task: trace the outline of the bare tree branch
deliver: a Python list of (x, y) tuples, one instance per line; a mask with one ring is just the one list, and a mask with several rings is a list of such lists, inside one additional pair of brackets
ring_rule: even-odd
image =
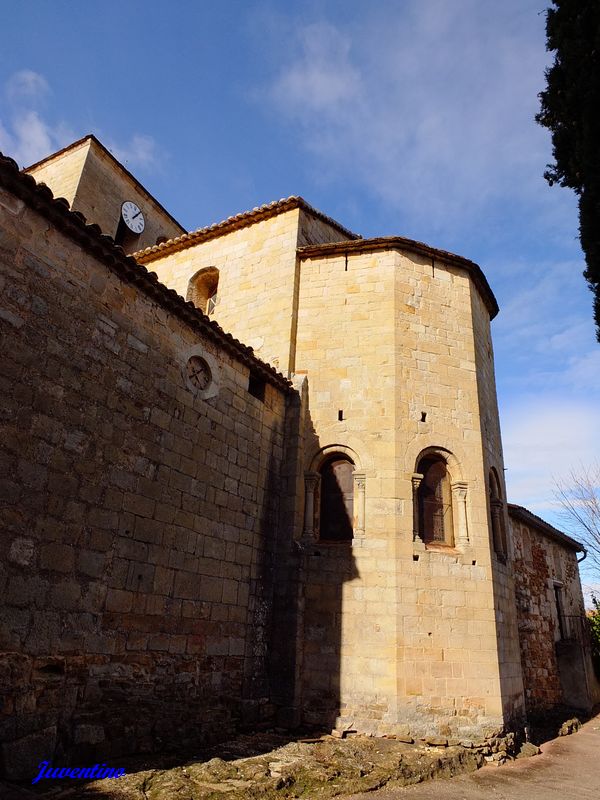
[(562, 509), (561, 516), (564, 522), (564, 528), (584, 545), (588, 553), (590, 567), (600, 576), (600, 461), (590, 467), (581, 466), (578, 470), (572, 470), (567, 480), (556, 483), (555, 496)]

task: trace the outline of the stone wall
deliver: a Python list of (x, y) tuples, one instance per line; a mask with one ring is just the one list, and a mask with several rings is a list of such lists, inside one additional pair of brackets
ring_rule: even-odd
[(256, 351), (258, 356), (282, 371), (288, 371), (293, 313), (295, 260), (299, 209), (294, 209), (243, 228), (152, 261), (148, 267), (157, 273), (161, 281), (185, 297), (190, 279), (201, 269), (215, 266), (219, 271), (218, 294), (219, 301), (211, 317), (220, 325)]
[(37, 181), (46, 183), (56, 197), (64, 197), (69, 201), (71, 208), (83, 214), (88, 221), (99, 225), (104, 233), (114, 237), (119, 223), (122, 203), (127, 200), (135, 202), (143, 212), (145, 221), (144, 231), (137, 237), (133, 237), (123, 246), (127, 252), (154, 245), (159, 237), (173, 238), (185, 232), (160, 205), (104, 148), (98, 141), (88, 136), (79, 144), (33, 167), (29, 172)]
[(301, 247), (316, 244), (320, 244), (340, 242), (348, 239), (348, 234), (340, 229), (332, 220), (327, 220), (310, 212), (306, 208), (301, 208), (299, 217), (299, 221), (297, 243), (297, 247)]
[[(403, 622), (399, 663), (406, 694), (400, 701), (399, 717), (428, 719), (442, 732), (468, 738), (486, 735), (515, 723), (514, 687), (507, 687), (503, 677), (505, 659), (498, 644), (505, 638), (500, 624), (510, 615), (513, 599), (498, 592), (498, 577), (491, 559), (491, 537), (483, 447), (486, 416), (498, 423), (495, 393), (485, 388), (490, 374), (482, 369), (479, 354), (484, 335), (489, 340), (490, 311), (468, 272), (440, 258), (402, 253), (398, 261), (396, 292), (396, 330), (398, 426), (396, 437), (398, 455), (402, 460), (398, 483), (399, 496), (405, 498), (406, 508), (412, 510), (411, 482), (419, 454), (431, 447), (445, 453), (451, 478), (454, 548), (423, 546), (418, 540), (412, 543), (413, 514), (405, 513), (402, 520), (402, 564), (397, 571)], [(495, 457), (502, 463), (500, 444), (494, 441)], [(509, 667), (519, 670), (518, 650)]]
[[(393, 296), (394, 254), (382, 254), (377, 260), (367, 254), (347, 259), (344, 255), (301, 260), (296, 368), (308, 377), (308, 415), (305, 422), (304, 469), (308, 475), (317, 473), (322, 459), (334, 451), (345, 452), (354, 460), (355, 473), (366, 475), (366, 530), (355, 532), (353, 543), (309, 543), (305, 552), (305, 580), (301, 683), (302, 709), (308, 722), (345, 723), (363, 730), (377, 730), (393, 716), (396, 671), (394, 595), (395, 584), (393, 491), (395, 406), (394, 401), (394, 365)], [(355, 477), (355, 495), (358, 501), (358, 488)]]
[[(2, 164), (2, 178), (13, 182), (25, 200), (0, 189), (1, 394), (0, 477), (3, 500), (0, 585), (4, 603), (0, 633), (3, 706), (0, 721), (4, 770), (11, 777), (27, 777), (42, 758), (92, 754), (101, 757), (223, 735), (232, 731), (239, 716), (268, 710), (267, 660), (272, 596), (272, 566), (281, 488), (286, 400), (291, 391), (285, 381), (146, 275), (146, 271), (108, 245)], [(202, 355), (211, 366), (214, 395), (198, 393), (185, 374), (189, 354)], [(265, 382), (263, 400), (248, 393), (250, 370)]]
[[(522, 721), (524, 714), (524, 688), (521, 667), (517, 614), (514, 601), (515, 593), (514, 576), (515, 572), (514, 551), (509, 532), (503, 454), (496, 389), (494, 360), (489, 313), (478, 292), (471, 286), (471, 297), (473, 340), (478, 381), (477, 385), (479, 405), (478, 412), (482, 450), (482, 479), (486, 503), (479, 511), (481, 522), (485, 522), (490, 533), (487, 544), (490, 552), (490, 564), (493, 576), (494, 614), (496, 625), (496, 643), (504, 714), (507, 720)], [(499, 484), (498, 497), (495, 501), (490, 494), (490, 475), (492, 471)], [(494, 542), (492, 519), (493, 512), (496, 516), (502, 542)]]
[[(481, 736), (501, 729), (523, 710), (513, 598), (497, 588), (498, 576), (492, 564), (482, 428), (484, 415), (498, 427), (495, 392), (479, 388), (489, 375), (479, 372), (479, 330), (474, 331), (474, 317), (479, 314), (489, 336), (489, 313), (476, 294), (465, 271), (415, 254), (392, 251), (368, 252), (369, 242), (364, 243), (365, 252), (301, 257), (296, 368), (308, 376), (309, 397), (304, 461), (308, 485), (322, 455), (337, 450), (350, 454), (365, 485), (365, 525), (350, 545), (307, 544), (302, 649), (302, 707), (311, 720), (323, 715), (341, 726), (377, 732), (407, 730), (417, 735)], [(413, 539), (413, 478), (419, 453), (433, 447), (447, 452), (453, 485), (455, 547), (427, 547)], [(495, 463), (502, 463), (501, 449), (495, 439)], [(499, 663), (499, 641), (505, 649)]]
[(296, 252), (298, 245), (340, 240), (345, 237), (338, 228), (298, 207), (261, 219), (259, 210), (255, 220), (249, 213), (246, 223), (213, 237), (209, 228), (205, 237), (180, 250), (162, 256), (159, 251), (147, 265), (158, 274), (160, 280), (185, 297), (190, 279), (201, 269), (214, 266), (219, 270), (218, 303), (212, 316), (223, 328), (254, 349), (257, 355), (284, 373), (293, 373), (295, 369), (295, 346), (299, 276)]
[[(544, 712), (562, 704), (586, 708), (598, 700), (598, 686), (591, 665), (584, 616), (584, 608), (577, 562), (577, 549), (544, 531), (531, 514), (529, 523), (523, 519), (522, 509), (512, 509), (510, 519), (515, 557), (515, 590), (526, 706), (529, 713)], [(554, 588), (558, 589), (558, 603)], [(573, 687), (574, 676), (578, 685)]]
[[(500, 553), (493, 545), (489, 473), (496, 470), (501, 516), (508, 530), (490, 326), (496, 304), (477, 267), (462, 259), (399, 238), (360, 241), (296, 197), (260, 208), (136, 256), (159, 275), (147, 271), (0, 161), (0, 250), (3, 346), (0, 463), (4, 497), (0, 583), (6, 602), (0, 663), (7, 699), (0, 724), (5, 770), (28, 775), (29, 763), (56, 754), (114, 754), (224, 735), (242, 718), (256, 721), (278, 711), (281, 724), (304, 722), (375, 733), (479, 739), (520, 723), (524, 708), (513, 573), (523, 572), (516, 598), (531, 592), (539, 619), (545, 615), (543, 586), (560, 566), (575, 599), (577, 576), (562, 554), (530, 568), (519, 530)], [(423, 453), (442, 455), (447, 463), (453, 534), (447, 542), (424, 544), (415, 529), (417, 466)], [(334, 452), (353, 461), (353, 541), (329, 543), (319, 537), (319, 469)], [(207, 266), (220, 271), (214, 324), (184, 300), (191, 277)], [(202, 357), (211, 373), (208, 387), (196, 387), (186, 368), (191, 356)], [(540, 649), (530, 661), (536, 671), (548, 654), (548, 632), (540, 622)], [(297, 390), (255, 355), (294, 375)], [(88, 186), (83, 194), (93, 206), (95, 192)], [(556, 682), (545, 701), (556, 702)]]
[(76, 146), (69, 148), (66, 152), (58, 154), (33, 166), (30, 172), (38, 183), (44, 183), (52, 189), (56, 197), (64, 197), (72, 208), (90, 147), (90, 140), (83, 140)]

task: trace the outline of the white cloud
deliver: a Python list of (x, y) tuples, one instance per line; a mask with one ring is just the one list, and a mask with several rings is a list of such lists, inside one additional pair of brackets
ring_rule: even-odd
[(585, 352), (580, 355), (575, 355), (570, 358), (568, 368), (564, 376), (564, 380), (574, 388), (586, 390), (592, 389), (600, 392), (600, 349), (596, 343), (595, 349)]
[(596, 404), (545, 393), (538, 396), (523, 397), (509, 404), (503, 409), (502, 426), (508, 500), (526, 506), (535, 512), (556, 517), (559, 509), (554, 498), (554, 488), (557, 481), (567, 482), (571, 471), (577, 471), (580, 466), (594, 463), (600, 450), (600, 419)]
[(324, 114), (330, 119), (333, 113), (342, 111), (343, 104), (360, 99), (364, 91), (358, 70), (352, 66), (350, 58), (350, 41), (332, 26), (327, 24), (317, 24), (308, 26), (298, 33), (301, 44), (301, 53), (296, 63), (292, 63), (276, 80), (271, 90), (272, 99), (291, 117), (303, 117), (307, 112)]
[(41, 99), (49, 93), (50, 89), (49, 85), (44, 76), (31, 70), (27, 69), (16, 72), (10, 76), (6, 84), (6, 94), (11, 102), (28, 101), (37, 101)]
[[(42, 114), (40, 107), (43, 99), (50, 94), (50, 87), (44, 76), (31, 70), (27, 69), (15, 73), (8, 79), (4, 87), (6, 101), (4, 109), (4, 118), (0, 117), (0, 150), (16, 160), (21, 167), (25, 167), (60, 149), (78, 138), (70, 125), (62, 119), (54, 121), (46, 114)], [(164, 155), (159, 154), (155, 140), (146, 134), (134, 133), (126, 144), (121, 144), (108, 140), (107, 145), (119, 160), (132, 169), (153, 169), (159, 165)]]
[(2, 124), (0, 119), (0, 150), (1, 152), (14, 158), (14, 156), (10, 154), (14, 153), (14, 147), (12, 138), (10, 134), (6, 128)]
[(23, 167), (31, 164), (66, 145), (73, 137), (69, 127), (62, 122), (54, 124), (41, 114), (40, 107), (44, 99), (50, 92), (50, 87), (44, 76), (26, 68), (10, 76), (4, 87), (5, 102), (4, 107), (5, 118), (0, 118), (0, 148), (3, 152), (16, 160), (19, 165)]
[(159, 152), (155, 140), (150, 136), (142, 134), (134, 134), (128, 143), (121, 145), (110, 142), (107, 146), (116, 158), (129, 168), (141, 168), (146, 169), (158, 166), (160, 162)]
[(355, 28), (319, 23), (298, 29), (295, 46), (265, 93), (277, 112), (294, 123), (307, 149), (317, 155), (318, 163), (332, 173), (346, 174), (349, 166), (370, 191), (402, 213), (405, 220), (427, 220), (430, 228), (448, 228), (458, 219), (478, 219), (491, 201), (509, 191), (513, 199), (534, 196), (533, 187), (539, 188), (548, 152), (547, 134), (533, 122), (547, 56), (532, 32), (533, 28), (543, 41), (543, 20), (533, 2), (507, 10), (470, 0), (430, 0), (426, 3), (407, 2), (383, 13), (373, 12), (367, 25)]
[(12, 131), (14, 143), (14, 157), (17, 162), (23, 165), (28, 165), (33, 163), (63, 146), (49, 124), (41, 119), (37, 111), (27, 110), (13, 116), (12, 121)]
[(545, 262), (533, 262), (508, 266), (496, 265), (495, 272), (500, 276), (501, 292), (507, 296), (501, 304), (501, 312), (494, 324), (495, 349), (500, 364), (511, 370), (511, 374), (505, 377), (514, 385), (530, 390), (535, 387), (539, 392), (561, 388), (562, 392), (591, 394), (600, 391), (600, 350), (596, 341), (591, 308), (591, 296), (581, 276), (583, 264), (577, 261)]

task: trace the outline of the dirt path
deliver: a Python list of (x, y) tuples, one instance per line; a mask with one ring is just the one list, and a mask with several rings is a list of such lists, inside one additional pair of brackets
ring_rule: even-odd
[(501, 767), (489, 766), (475, 772), (484, 760), (482, 753), (459, 747), (429, 747), (423, 743), (410, 744), (395, 740), (354, 737), (343, 740), (329, 736), (291, 741), (282, 735), (266, 734), (243, 735), (189, 760), (172, 755), (170, 763), (159, 764), (155, 756), (123, 762), (127, 773), (117, 780), (73, 781), (42, 780), (34, 786), (0, 786), (0, 800), (166, 800), (290, 800), (297, 797), (306, 800), (436, 800), (559, 800), (600, 799), (600, 718), (599, 714), (573, 735), (559, 738), (545, 744), (540, 755), (518, 760)]
[(487, 798), (494, 800), (590, 800), (597, 800), (600, 796), (600, 714), (584, 725), (580, 731), (570, 736), (558, 738), (542, 746), (542, 754), (532, 758), (519, 760), (499, 768), (487, 766), (478, 772), (410, 787), (386, 788), (378, 791), (344, 796), (343, 800), (480, 800)]

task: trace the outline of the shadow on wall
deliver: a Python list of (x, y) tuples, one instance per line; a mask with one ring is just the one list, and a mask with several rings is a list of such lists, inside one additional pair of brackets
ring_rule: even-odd
[[(288, 418), (297, 420), (295, 437), (288, 431), (286, 439), (295, 450), (296, 472), (288, 477), (287, 490), (288, 501), (295, 500), (295, 509), (283, 507), (287, 521), (280, 525), (280, 543), (276, 569), (271, 675), (273, 697), (280, 710), (279, 723), (290, 726), (305, 725), (322, 729), (334, 728), (341, 709), (341, 656), (343, 601), (343, 584), (358, 577), (352, 549), (352, 473), (355, 466), (346, 454), (331, 452), (318, 463), (318, 471), (309, 476), (314, 492), (311, 498), (305, 497), (305, 472), (314, 455), (323, 449), (310, 415), (308, 389), (304, 381), (295, 414), (288, 414)], [(306, 513), (305, 503), (311, 505)]]
[[(184, 352), (200, 346), (207, 357), (218, 348), (208, 327), (178, 318), (153, 299), (132, 288), (75, 244), (53, 259), (36, 257), (7, 234), (3, 242), (18, 254), (10, 259), (0, 252), (0, 269), (10, 273), (15, 299), (37, 296), (41, 313), (31, 312), (0, 354), (2, 374), (21, 401), (12, 404), (0, 442), (0, 459), (14, 478), (0, 516), (5, 535), (0, 540), (3, 597), (0, 625), (0, 690), (5, 701), (0, 716), (0, 767), (8, 778), (30, 780), (33, 766), (47, 758), (67, 765), (186, 746), (231, 736), (240, 720), (262, 718), (271, 711), (266, 674), (271, 621), (272, 566), (282, 492), (279, 477), (283, 448), (285, 387), (266, 384), (267, 402), (252, 394), (243, 363), (223, 349), (219, 354), (223, 377), (219, 393), (205, 399), (186, 386)], [(28, 237), (26, 246), (43, 246), (43, 235)], [(73, 286), (88, 287), (85, 303)]]

